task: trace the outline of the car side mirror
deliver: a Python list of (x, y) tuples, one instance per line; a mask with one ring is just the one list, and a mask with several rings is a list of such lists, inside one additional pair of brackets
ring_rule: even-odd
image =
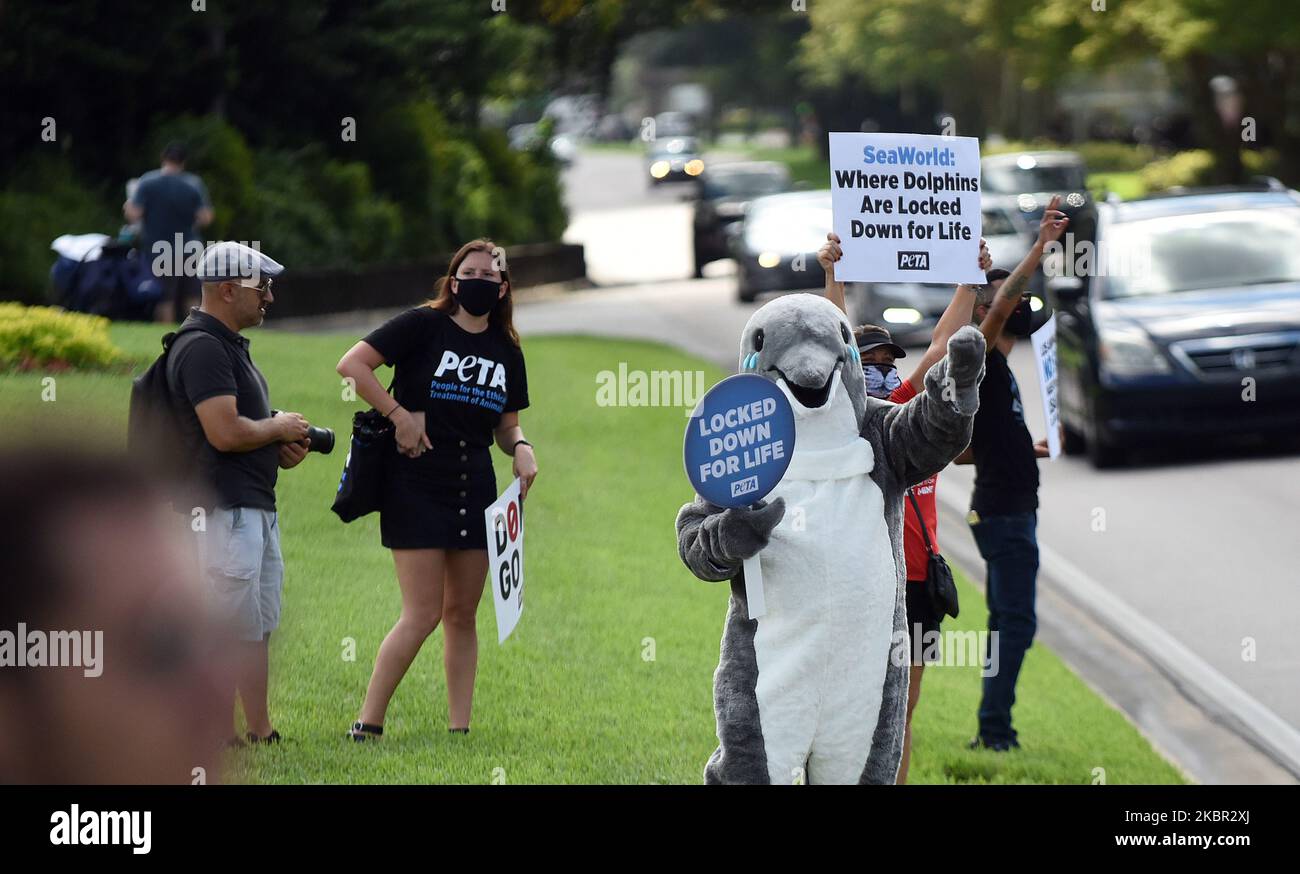
[(1086, 290), (1083, 280), (1076, 276), (1057, 276), (1048, 278), (1046, 285), (1047, 292), (1057, 301), (1064, 304), (1072, 304), (1083, 298)]

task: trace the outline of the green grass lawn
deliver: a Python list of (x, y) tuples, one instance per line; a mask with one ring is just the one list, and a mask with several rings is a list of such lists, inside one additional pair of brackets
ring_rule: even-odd
[[(233, 778), (266, 783), (489, 783), (697, 783), (715, 742), (711, 687), (727, 599), (727, 587), (695, 580), (677, 559), (673, 519), (690, 494), (681, 466), (682, 408), (597, 407), (596, 374), (625, 362), (631, 370), (704, 370), (706, 386), (724, 375), (718, 369), (661, 346), (624, 340), (526, 338), (532, 407), (521, 416), (541, 469), (528, 506), (526, 611), (512, 638), (498, 647), (490, 595), (480, 609), (481, 654), (472, 735), (448, 735), (439, 631), (430, 639), (393, 700), (382, 743), (357, 746), (342, 738), (358, 709), (379, 643), (398, 614), (399, 598), (389, 554), (380, 545), (375, 516), (345, 526), (328, 510), (343, 460), (342, 446), (330, 458), (312, 454), (298, 469), (282, 473), (279, 496), (286, 575), (283, 624), (273, 639), (271, 704), (274, 723), (287, 740), (281, 746), (233, 753)], [(1049, 651), (1035, 645), (1024, 666), (1015, 718), (1026, 748), (1012, 754), (974, 753), (963, 748), (974, 729), (979, 686), (978, 668), (930, 668), (917, 718), (912, 782), (1087, 783), (1103, 767), (1108, 783), (1171, 783), (1182, 778), (1120, 714), (1096, 696)], [(56, 401), (42, 402), (40, 374), (0, 375), (0, 403), (7, 435), (37, 426), (42, 434), (76, 440), (89, 432), (110, 443), (122, 441), (129, 379), (127, 375), (58, 374)], [(272, 402), (346, 435), (355, 403), (343, 402), (333, 364), (355, 338), (252, 331), (252, 353), (270, 381)], [(112, 338), (139, 363), (152, 358), (161, 329), (150, 326), (113, 326)], [(981, 628), (986, 618), (978, 593), (963, 579), (961, 628)], [(510, 480), (508, 460), (498, 454), (498, 484)], [(355, 641), (356, 660), (343, 658), (348, 640)]]

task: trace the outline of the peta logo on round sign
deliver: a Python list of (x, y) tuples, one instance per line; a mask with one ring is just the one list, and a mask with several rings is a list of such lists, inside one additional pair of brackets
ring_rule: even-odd
[(779, 483), (789, 464), (794, 449), (795, 427), (793, 411), (787, 398), (774, 382), (753, 374), (740, 374), (723, 380), (707, 393), (688, 420), (684, 442), (684, 460), (687, 477), (697, 492), (706, 500), (724, 507), (744, 507), (761, 500)]

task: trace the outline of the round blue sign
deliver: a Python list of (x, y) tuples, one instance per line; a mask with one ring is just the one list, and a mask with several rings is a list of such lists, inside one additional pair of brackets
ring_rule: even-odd
[(732, 508), (747, 506), (763, 498), (778, 484), (785, 473), (794, 450), (795, 430), (794, 414), (788, 399), (774, 382), (754, 374), (739, 374), (722, 380), (706, 394), (688, 421), (684, 442), (684, 461), (687, 476), (697, 493), (710, 502)]

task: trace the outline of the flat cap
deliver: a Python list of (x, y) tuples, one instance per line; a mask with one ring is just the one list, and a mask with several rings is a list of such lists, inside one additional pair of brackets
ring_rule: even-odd
[(274, 278), (284, 271), (283, 266), (258, 250), (234, 241), (222, 241), (207, 247), (200, 261), (197, 278), (202, 282), (218, 282), (227, 280), (250, 279), (259, 281), (264, 277)]

